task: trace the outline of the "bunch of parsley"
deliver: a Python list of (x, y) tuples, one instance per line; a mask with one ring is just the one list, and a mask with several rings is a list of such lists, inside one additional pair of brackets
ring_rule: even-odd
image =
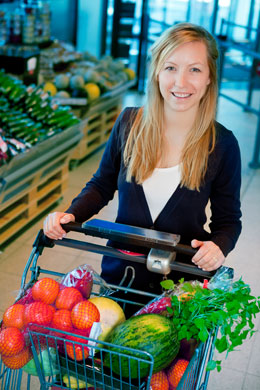
[[(260, 297), (254, 297), (251, 293), (250, 287), (241, 279), (234, 282), (229, 290), (224, 290), (216, 288), (212, 290), (200, 287), (199, 285), (195, 286), (188, 282), (184, 283), (180, 280), (184, 292), (188, 293), (188, 297), (181, 299), (174, 295), (171, 296), (171, 306), (167, 309), (178, 332), (178, 336), (179, 340), (186, 339), (186, 340), (195, 339), (204, 343), (210, 335), (218, 330), (215, 347), (220, 354), (226, 351), (226, 355), (238, 346), (242, 344), (245, 339), (252, 336), (255, 331), (254, 328), (253, 318), (260, 312)], [(207, 365), (207, 370), (212, 370), (216, 367), (219, 372), (221, 369), (221, 361), (210, 360)], [(167, 290), (173, 290), (177, 287), (172, 280), (166, 280), (161, 283), (163, 288)]]

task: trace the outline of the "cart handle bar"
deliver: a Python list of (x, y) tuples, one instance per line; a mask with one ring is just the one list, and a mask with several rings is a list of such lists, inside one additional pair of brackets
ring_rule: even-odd
[(67, 224), (62, 224), (62, 228), (67, 232), (72, 231), (83, 233), (91, 236), (108, 239), (114, 241), (140, 246), (148, 248), (153, 248), (173, 252), (175, 252), (191, 256), (196, 254), (197, 250), (188, 245), (180, 244), (179, 243), (181, 236), (176, 234), (162, 232), (151, 229), (143, 228), (107, 221), (96, 219), (92, 219), (82, 224), (74, 222), (71, 222)]
[[(128, 253), (108, 246), (104, 246), (73, 240), (65, 239), (55, 241), (56, 245), (67, 246), (122, 259), (146, 264), (147, 268), (153, 272), (163, 273), (164, 269), (166, 274), (171, 270), (188, 273), (206, 278), (211, 278), (215, 273), (215, 271), (205, 271), (193, 265), (175, 261), (175, 253), (181, 253), (192, 257), (198, 250), (187, 245), (179, 244), (180, 239), (180, 235), (158, 231), (151, 229), (143, 228), (96, 219), (92, 219), (82, 224), (73, 222), (61, 226), (66, 232), (73, 231), (96, 237), (103, 238), (125, 243), (150, 248), (148, 256)], [(151, 264), (155, 261), (157, 254), (161, 270), (154, 269)]]
[[(40, 230), (34, 242), (33, 246), (38, 254), (41, 255), (44, 248), (47, 247), (51, 248), (55, 246), (55, 245), (77, 249), (99, 254), (117, 258), (124, 260), (138, 263), (143, 264), (147, 266), (148, 261), (148, 257), (143, 254), (131, 254), (126, 251), (120, 250), (112, 247), (100, 245), (78, 240), (65, 238), (61, 240), (52, 240), (45, 236), (42, 229)], [(194, 265), (183, 263), (175, 261), (173, 257), (169, 264), (170, 270), (175, 271), (191, 274), (195, 276), (200, 276), (206, 278), (210, 278), (215, 275), (215, 271), (204, 271)], [(166, 255), (168, 253), (165, 251)], [(165, 273), (161, 272), (157, 272), (160, 273)]]

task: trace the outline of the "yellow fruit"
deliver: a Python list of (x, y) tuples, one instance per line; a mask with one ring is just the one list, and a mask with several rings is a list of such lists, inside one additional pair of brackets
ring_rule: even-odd
[(93, 303), (98, 309), (100, 313), (100, 320), (102, 332), (98, 339), (105, 340), (109, 332), (116, 326), (121, 323), (125, 321), (125, 315), (120, 305), (116, 302), (109, 298), (105, 297), (94, 297), (88, 300)]
[(68, 376), (67, 374), (65, 375), (64, 375), (62, 379), (63, 379), (64, 384), (71, 389), (85, 389), (86, 387), (86, 382), (83, 381), (72, 376)]
[(97, 99), (100, 95), (100, 90), (99, 86), (94, 83), (86, 83), (84, 87), (87, 93), (88, 97), (89, 100), (91, 101)]
[(134, 70), (130, 68), (126, 68), (122, 70), (127, 74), (129, 80), (131, 80), (135, 79), (136, 75)]
[(43, 88), (45, 92), (49, 92), (51, 96), (52, 96), (56, 95), (57, 91), (57, 90), (56, 86), (52, 83), (50, 82), (46, 82)]

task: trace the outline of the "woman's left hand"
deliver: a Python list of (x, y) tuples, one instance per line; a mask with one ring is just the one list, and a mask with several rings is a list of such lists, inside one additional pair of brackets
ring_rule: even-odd
[(194, 248), (199, 248), (197, 252), (192, 258), (192, 262), (200, 268), (206, 271), (212, 271), (217, 269), (224, 263), (225, 259), (225, 257), (220, 249), (214, 242), (210, 241), (200, 241), (195, 239), (191, 241), (191, 246)]

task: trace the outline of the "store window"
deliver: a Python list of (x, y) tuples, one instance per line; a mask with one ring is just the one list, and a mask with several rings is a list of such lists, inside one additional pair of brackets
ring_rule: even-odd
[(259, 22), (259, 14), (260, 0), (147, 0), (108, 0), (107, 15), (108, 19), (106, 42), (106, 53), (121, 58), (128, 65), (135, 69), (138, 75), (139, 84), (138, 87), (140, 91), (145, 89), (145, 82), (147, 71), (147, 58), (150, 46), (161, 33), (168, 27), (179, 22), (183, 22), (187, 21), (201, 25), (217, 36), (222, 35), (228, 39), (243, 43), (244, 42), (254, 44), (257, 39), (257, 30)]

